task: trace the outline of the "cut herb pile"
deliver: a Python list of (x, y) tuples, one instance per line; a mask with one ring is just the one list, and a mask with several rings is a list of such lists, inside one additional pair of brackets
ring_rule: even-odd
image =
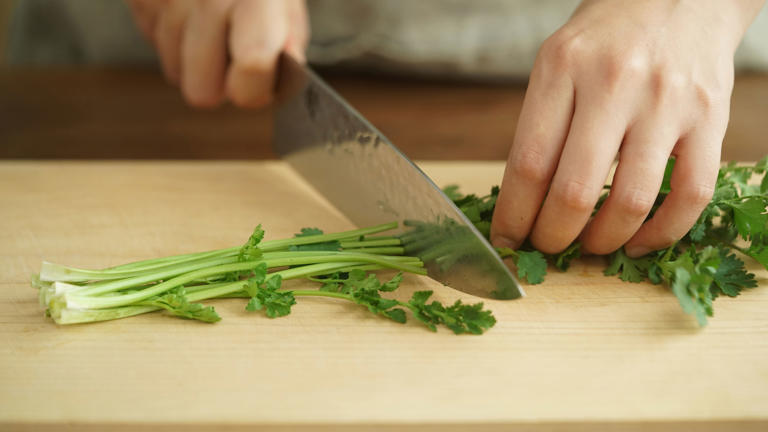
[[(751, 257), (768, 269), (768, 156), (752, 166), (729, 164), (720, 169), (713, 198), (694, 225), (684, 238), (671, 247), (637, 258), (630, 258), (620, 249), (608, 256), (609, 263), (603, 274), (618, 275), (621, 280), (631, 282), (649, 281), (655, 284), (663, 283), (670, 287), (686, 313), (693, 314), (702, 326), (706, 325), (708, 317), (713, 316), (712, 302), (720, 295), (735, 297), (744, 289), (758, 286), (755, 275), (747, 271), (742, 256)], [(518, 275), (534, 285), (544, 280), (548, 262), (562, 271), (567, 270), (572, 260), (580, 257), (580, 244), (575, 242), (560, 254), (546, 256), (528, 244), (517, 250), (502, 248), (496, 250), (504, 258), (510, 257), (517, 268)], [(499, 188), (494, 186), (488, 196), (461, 195), (456, 186), (448, 186), (445, 192), (487, 238)], [(675, 161), (671, 159), (666, 171), (663, 183), (649, 217), (653, 215), (670, 191), (670, 177)], [(608, 195), (611, 186), (605, 186), (606, 191), (601, 197), (595, 209), (597, 211)], [(758, 184), (751, 181), (753, 177), (763, 175), (762, 181)]]
[[(38, 289), (41, 304), (57, 324), (85, 323), (121, 318), (164, 309), (173, 316), (213, 323), (221, 319), (212, 306), (206, 306), (198, 302), (212, 298), (239, 297), (248, 299), (245, 309), (249, 311), (262, 311), (271, 318), (288, 315), (298, 296), (313, 296), (346, 300), (364, 306), (371, 312), (401, 323), (406, 322), (406, 310), (433, 331), (442, 324), (457, 334), (465, 333), (480, 334), (496, 323), (490, 311), (484, 310), (482, 303), (468, 305), (458, 301), (447, 307), (436, 301), (428, 302), (432, 291), (417, 291), (408, 302), (382, 297), (381, 293), (392, 292), (398, 288), (404, 272), (425, 274), (420, 258), (405, 256), (400, 238), (392, 236), (373, 235), (397, 228), (397, 222), (363, 229), (327, 234), (315, 228), (305, 228), (293, 238), (263, 241), (264, 232), (259, 225), (243, 246), (212, 251), (146, 260), (100, 270), (86, 270), (44, 262), (39, 274), (34, 276), (31, 284)], [(282, 280), (304, 278), (319, 282), (319, 289), (293, 290), (282, 288)], [(368, 271), (391, 269), (401, 271), (395, 277), (384, 283)]]

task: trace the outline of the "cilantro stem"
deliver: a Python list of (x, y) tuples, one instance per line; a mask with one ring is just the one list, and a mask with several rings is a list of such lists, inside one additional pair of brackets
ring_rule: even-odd
[(339, 262), (352, 263), (356, 262), (382, 265), (386, 267), (418, 274), (426, 274), (425, 270), (407, 263), (398, 262), (400, 257), (389, 257), (349, 252), (291, 252), (287, 252), (293, 256), (220, 265), (204, 268), (186, 273), (136, 292), (108, 297), (98, 297), (90, 296), (79, 291), (64, 294), (68, 307), (72, 307), (88, 309), (97, 309), (121, 306), (140, 301), (193, 281), (207, 277), (221, 274), (253, 270), (262, 263), (266, 264), (267, 268), (275, 267)]
[(344, 241), (340, 242), (341, 248), (345, 249), (367, 247), (394, 246), (398, 246), (402, 244), (400, 240), (401, 239), (391, 238), (389, 239), (373, 240), (369, 240), (365, 239), (360, 241)]
[[(157, 270), (161, 268), (201, 260), (236, 256), (241, 246), (237, 246), (228, 248), (198, 253), (184, 254), (174, 256), (138, 261), (122, 265), (99, 270), (87, 270), (55, 265), (44, 262), (41, 272), (41, 279), (45, 281), (51, 281), (55, 280), (71, 282), (94, 280), (116, 279), (137, 276), (151, 270)], [(397, 228), (398, 222), (393, 222), (365, 228), (333, 233), (274, 240), (264, 241), (259, 245), (259, 249), (265, 252), (277, 251), (294, 246), (357, 238)], [(372, 241), (386, 242), (380, 245), (389, 245), (392, 237)], [(48, 270), (46, 266), (54, 266)], [(55, 269), (58, 273), (50, 273)], [(392, 246), (400, 243), (391, 243)], [(375, 243), (368, 246), (376, 246)]]
[(343, 299), (350, 301), (354, 301), (354, 299), (351, 295), (343, 293), (329, 291), (311, 290), (285, 290), (290, 291), (296, 296), (306, 296), (325, 297)]
[(405, 249), (402, 247), (396, 246), (398, 247), (373, 247), (357, 248), (345, 249), (346, 252), (357, 252), (373, 254), (394, 255), (400, 255), (404, 254)]

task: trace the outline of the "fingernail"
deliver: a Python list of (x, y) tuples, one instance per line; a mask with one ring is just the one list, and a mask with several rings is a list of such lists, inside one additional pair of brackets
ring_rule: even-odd
[(508, 248), (515, 249), (517, 246), (516, 242), (504, 236), (498, 235), (492, 236), (491, 242), (494, 247), (501, 248)]
[(644, 246), (630, 246), (625, 248), (625, 252), (627, 256), (634, 258), (640, 257), (646, 255), (653, 250), (649, 248)]

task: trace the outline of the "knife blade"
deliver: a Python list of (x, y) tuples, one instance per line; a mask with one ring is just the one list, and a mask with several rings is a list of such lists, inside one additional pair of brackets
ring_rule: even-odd
[(422, 257), (430, 277), (455, 289), (482, 297), (501, 299), (513, 299), (524, 295), (523, 289), (489, 243), (444, 193), (424, 173), (369, 122), (356, 111), (316, 74), (287, 55), (281, 55), (278, 71), (274, 120), (273, 144), (275, 151), (321, 194), (356, 225), (366, 226), (395, 221), (401, 222), (400, 236), (407, 254)]

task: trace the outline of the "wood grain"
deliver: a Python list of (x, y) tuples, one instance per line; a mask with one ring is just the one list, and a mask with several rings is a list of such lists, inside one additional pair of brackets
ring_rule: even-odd
[[(262, 159), (275, 157), (268, 144), (271, 134), (271, 116), (269, 111), (243, 111), (227, 106), (211, 111), (194, 110), (184, 105), (177, 89), (166, 84), (159, 73), (152, 69), (51, 68), (47, 69), (0, 69), (0, 158), (179, 159)], [(327, 75), (331, 84), (409, 156), (418, 159), (453, 160), (504, 160), (514, 135), (524, 93), (523, 85), (495, 85), (407, 80), (391, 78)], [(737, 77), (732, 102), (731, 121), (723, 149), (723, 160), (755, 160), (768, 153), (765, 120), (768, 116), (768, 74)]]
[[(0, 430), (222, 430), (465, 430), (578, 431), (719, 430), (764, 430), (768, 425), (768, 272), (754, 268), (761, 286), (735, 299), (717, 299), (716, 316), (706, 329), (699, 329), (667, 289), (647, 284), (629, 284), (601, 274), (601, 258), (581, 260), (567, 274), (553, 272), (543, 285), (527, 287), (528, 297), (517, 301), (487, 301), (499, 323), (483, 337), (457, 337), (443, 330), (434, 334), (413, 323), (402, 325), (376, 318), (354, 306), (318, 299), (302, 299), (291, 316), (274, 320), (245, 312), (242, 300), (213, 301), (224, 321), (209, 325), (152, 314), (92, 325), (57, 327), (43, 316), (27, 280), (43, 259), (76, 266), (104, 267), (135, 259), (241, 244), (257, 222), (265, 225), (268, 238), (286, 237), (307, 224), (337, 231), (352, 226), (280, 162), (38, 162), (6, 161), (0, 165)], [(503, 163), (432, 163), (422, 165), (438, 184), (457, 181), (470, 191), (484, 191), (502, 175)], [(477, 300), (423, 277), (407, 277), (401, 296), (416, 289), (433, 288), (440, 300)]]

